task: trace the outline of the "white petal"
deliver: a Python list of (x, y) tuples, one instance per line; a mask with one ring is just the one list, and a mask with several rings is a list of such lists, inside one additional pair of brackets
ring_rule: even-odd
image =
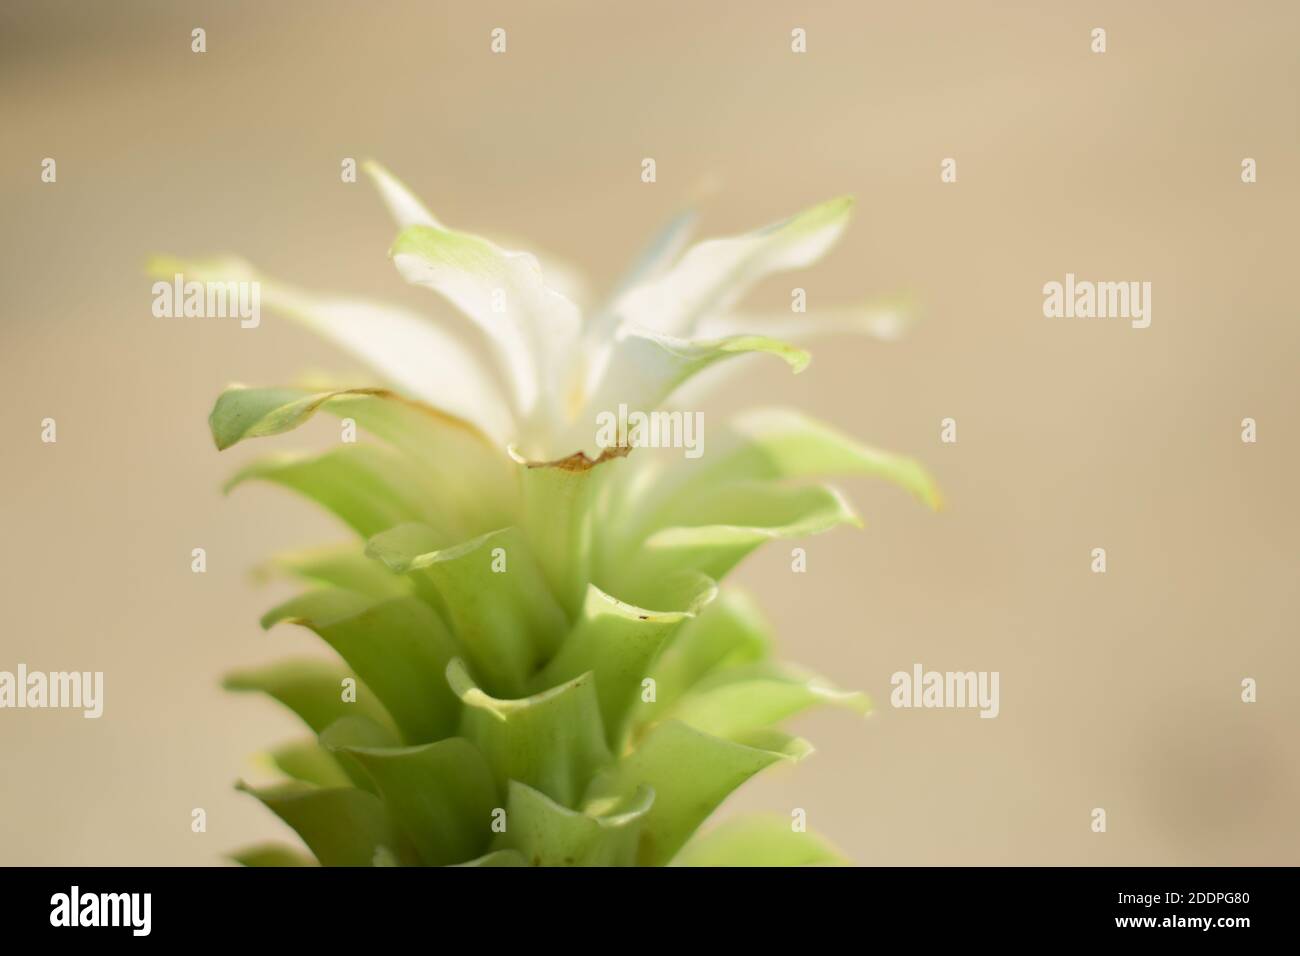
[(663, 274), (678, 257), (693, 231), (698, 217), (693, 210), (687, 210), (674, 218), (659, 230), (638, 256), (628, 271), (619, 282), (615, 292), (616, 297), (631, 289)]
[(389, 211), (400, 227), (405, 228), (412, 225), (421, 225), (437, 227), (442, 226), (423, 204), (405, 185), (380, 164), (374, 161), (366, 161), (363, 165), (363, 169), (372, 179)]
[(728, 310), (741, 296), (766, 275), (780, 271), (805, 267), (820, 258), (836, 241), (845, 227), (852, 205), (851, 198), (843, 197), (820, 204), (784, 221), (738, 237), (709, 240), (691, 247), (676, 265), (659, 279), (642, 283), (623, 295), (614, 309), (623, 322), (677, 336), (692, 335), (702, 318)]
[[(412, 226), (401, 232), (390, 251), (398, 270), (408, 282), (438, 291), (485, 332), (500, 357), (512, 389), (515, 408), (521, 428), (528, 428), (527, 419), (550, 418), (550, 406), (560, 402), (581, 320), (578, 306), (546, 284), (536, 258), (525, 253), (509, 252), (481, 237), (428, 226)], [(539, 416), (538, 401), (546, 403)]]
[(856, 306), (844, 306), (812, 311), (806, 314), (778, 313), (755, 315), (736, 313), (708, 317), (700, 323), (696, 333), (703, 337), (719, 337), (741, 334), (760, 334), (801, 345), (815, 340), (843, 334), (861, 336), (882, 341), (894, 341), (902, 337), (913, 322), (913, 310), (905, 301), (892, 299), (871, 302)]
[(584, 330), (585, 349), (588, 353), (587, 375), (598, 374), (608, 360), (615, 332), (624, 319), (619, 309), (620, 300), (633, 289), (661, 276), (678, 256), (693, 231), (697, 217), (693, 210), (687, 210), (675, 217), (659, 230), (637, 256), (632, 265), (619, 281), (607, 301), (591, 317)]
[(493, 233), (489, 239), (498, 246), (505, 248), (527, 248), (539, 262), (545, 284), (580, 307), (590, 297), (590, 284), (580, 268), (573, 263), (549, 252), (539, 250), (535, 244), (530, 241), (517, 237)]
[(562, 435), (558, 452), (565, 454), (575, 450), (600, 451), (595, 445), (598, 415), (605, 412), (616, 414), (620, 405), (626, 405), (629, 411), (650, 412), (661, 407), (666, 399), (685, 381), (717, 363), (750, 353), (766, 352), (782, 358), (798, 373), (807, 365), (808, 354), (783, 342), (759, 336), (738, 336), (707, 340), (688, 340), (667, 336), (648, 330), (624, 330), (618, 337), (603, 375), (581, 410)]
[[(363, 168), (373, 181), (390, 213), (399, 226), (422, 225), (444, 228), (441, 224), (406, 185), (376, 161), (365, 161)], [(587, 293), (587, 283), (580, 270), (575, 266), (553, 255), (534, 252), (541, 264), (546, 283), (574, 301), (581, 301)], [(501, 236), (493, 236), (495, 243), (501, 246), (524, 246), (528, 243)]]
[(501, 397), (498, 384), (469, 347), (425, 317), (405, 309), (352, 300), (315, 300), (303, 304), (302, 320), (382, 372), (405, 391), (435, 407), (478, 425), (486, 434), (499, 441), (508, 441), (512, 433), (511, 417)]
[[(765, 315), (730, 314), (711, 317), (702, 321), (697, 331), (702, 337), (719, 338), (744, 334), (762, 335), (801, 346), (820, 339), (844, 335), (854, 335), (882, 341), (894, 341), (902, 337), (914, 321), (913, 310), (905, 300), (881, 300), (858, 306), (835, 307), (806, 314), (780, 313)], [(752, 362), (748, 356), (738, 360), (714, 366), (688, 381), (673, 397), (673, 404), (686, 408), (698, 408), (708, 397), (745, 372)]]
[(443, 411), (473, 423), (492, 439), (505, 443), (513, 438), (514, 427), (497, 385), (474, 352), (432, 320), (400, 307), (349, 299), (331, 298), (304, 292), (259, 274), (244, 260), (230, 259), (206, 262), (154, 261), (150, 271), (167, 276), (182, 272), (186, 278), (201, 281), (258, 281), (262, 306), (302, 324), (356, 356), (400, 390)]

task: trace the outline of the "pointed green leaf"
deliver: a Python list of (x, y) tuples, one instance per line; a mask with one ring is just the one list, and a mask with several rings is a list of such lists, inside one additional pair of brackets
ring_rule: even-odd
[(378, 789), (371, 775), (345, 748), (352, 747), (396, 747), (402, 743), (397, 732), (390, 727), (383, 726), (361, 715), (352, 715), (340, 718), (325, 728), (318, 737), (320, 747), (330, 754), (346, 774), (353, 786), (378, 794)]
[[(638, 541), (651, 531), (676, 523), (727, 523), (709, 515), (711, 501), (729, 498), (735, 484), (837, 476), (880, 476), (908, 490), (934, 510), (941, 506), (941, 495), (929, 474), (916, 460), (867, 447), (827, 425), (785, 409), (761, 409), (744, 414), (731, 422), (721, 436), (712, 442), (707, 459), (674, 468), (666, 468), (635, 504), (640, 516), (632, 521), (622, 540)], [(683, 522), (673, 517), (683, 502), (693, 503), (704, 521)]]
[(523, 534), (551, 590), (567, 614), (576, 615), (585, 597), (586, 584), (592, 577), (594, 523), (605, 489), (615, 480), (624, 462), (617, 459), (601, 460), (594, 464), (580, 454), (557, 462), (520, 464), (521, 510), (520, 522)]
[(366, 556), (354, 541), (341, 545), (334, 545), (278, 555), (257, 569), (259, 577), (268, 577), (275, 573), (286, 574), (317, 585), (331, 586), (365, 595), (378, 600), (412, 593), (411, 581), (394, 573), (381, 563)]
[(794, 831), (791, 819), (773, 815), (749, 815), (728, 821), (711, 830), (692, 839), (672, 861), (671, 866), (708, 867), (848, 866), (850, 862), (814, 833)]
[(652, 676), (655, 681), (656, 701), (637, 706), (636, 713), (638, 724), (653, 719), (661, 719), (679, 698), (708, 675), (768, 658), (771, 653), (771, 631), (752, 599), (736, 589), (722, 590), (717, 598), (677, 631), (653, 667)]
[[(258, 691), (271, 696), (299, 716), (314, 732), (319, 733), (339, 718), (355, 715), (364, 715), (381, 726), (392, 727), (394, 723), (375, 694), (359, 680), (353, 671), (339, 663), (317, 659), (297, 659), (243, 670), (229, 674), (222, 683), (225, 689), (235, 691)], [(343, 700), (345, 679), (355, 682), (356, 701)]]
[(587, 674), (531, 697), (510, 700), (494, 699), (476, 685), (461, 660), (447, 666), (447, 681), (465, 705), (460, 732), (480, 749), (486, 758), (501, 789), (511, 780), (528, 784), (564, 806), (574, 806), (593, 773), (610, 760), (592, 675)]
[(523, 867), (528, 865), (522, 854), (514, 850), (501, 850), (488, 853), (471, 861), (454, 865), (465, 867)]
[(635, 865), (642, 822), (654, 801), (653, 791), (643, 787), (622, 805), (615, 804), (600, 808), (599, 814), (580, 812), (562, 806), (532, 787), (513, 781), (509, 785), (506, 831), (498, 836), (494, 844), (498, 849), (513, 849), (519, 852), (526, 862), (534, 866), (628, 866)]
[(331, 588), (305, 593), (268, 612), (262, 621), (265, 628), (284, 621), (312, 629), (334, 648), (375, 693), (401, 729), (406, 742), (416, 743), (439, 739), (453, 732), (459, 709), (442, 676), (455, 647), (438, 617), (421, 600), (408, 596), (376, 602), (362, 595)]
[(331, 754), (322, 748), (315, 738), (281, 745), (270, 752), (270, 759), (279, 770), (292, 779), (320, 787), (342, 787), (351, 785), (351, 780)]
[(397, 853), (398, 839), (383, 804), (371, 793), (351, 788), (321, 789), (292, 785), (255, 789), (241, 783), (238, 788), (257, 798), (296, 831), (323, 866), (371, 866), (381, 847)]
[(590, 807), (606, 800), (629, 799), (642, 785), (652, 788), (656, 798), (645, 819), (639, 855), (640, 865), (665, 865), (696, 829), (728, 795), (757, 772), (779, 760), (798, 760), (812, 751), (806, 742), (770, 732), (754, 735), (743, 741), (730, 741), (706, 735), (677, 721), (665, 722), (650, 731), (638, 747), (592, 781), (584, 806)]
[(415, 565), (416, 559), (425, 554), (456, 545), (460, 539), (452, 539), (424, 523), (410, 522), (391, 527), (366, 541), (364, 553), (367, 559), (373, 560), (391, 574), (397, 576), (411, 587), (412, 591), (433, 608), (444, 622), (451, 621), (450, 611), (433, 575), (423, 568)]
[(767, 541), (816, 534), (841, 524), (862, 525), (840, 493), (826, 486), (789, 486), (755, 482), (737, 484), (691, 501), (678, 502), (669, 513), (674, 524), (652, 534), (641, 549), (625, 561), (615, 577), (618, 592), (639, 603), (647, 602), (646, 588), (669, 575), (692, 571), (720, 580), (748, 554)]
[(235, 385), (226, 389), (218, 398), (209, 417), (209, 425), (217, 450), (224, 450), (246, 439), (281, 434), (297, 427), (310, 418), (327, 402), (359, 408), (381, 396), (396, 396), (382, 389), (344, 389), (314, 393), (294, 388), (251, 388)]
[(297, 427), (321, 410), (355, 421), (360, 428), (384, 441), (409, 458), (425, 475), (424, 482), (437, 486), (440, 498), (455, 502), (454, 511), (466, 514), (466, 520), (492, 526), (502, 522), (514, 495), (510, 465), (504, 449), (493, 444), (472, 425), (382, 388), (357, 388), (314, 390), (295, 388), (251, 388), (235, 384), (220, 395), (208, 420), (218, 449), (224, 449), (244, 439), (279, 434)]
[(353, 444), (339, 447), (319, 455), (281, 454), (257, 460), (239, 471), (224, 487), (227, 492), (250, 480), (263, 480), (284, 486), (320, 504), (366, 539), (398, 523), (416, 521), (431, 525), (450, 536), (462, 534), (464, 526), (461, 517), (438, 505), (438, 490), (427, 474), (397, 452), (379, 445)]
[(403, 525), (372, 538), (366, 551), (396, 571), (423, 575), (433, 582), (445, 605), (447, 616), (463, 653), (493, 692), (514, 696), (525, 692), (530, 675), (555, 652), (568, 628), (566, 617), (557, 605), (517, 528), (505, 528), (448, 548), (425, 551), (420, 550), (439, 541), (438, 535), (416, 525)]
[(870, 699), (863, 693), (838, 690), (821, 678), (767, 661), (723, 669), (693, 686), (670, 710), (668, 716), (709, 734), (730, 739), (741, 738), (754, 731), (767, 728), (813, 705), (831, 704), (865, 716), (871, 709)]
[(396, 731), (359, 714), (350, 714), (334, 721), (319, 733), (319, 744), (341, 761), (351, 760), (346, 750), (353, 747), (388, 748), (400, 746), (401, 742)]
[(397, 748), (346, 747), (345, 752), (356, 759), (371, 774), (393, 818), (426, 865), (445, 865), (469, 860), (485, 851), (490, 833), (491, 812), (496, 804), (496, 788), (489, 768), (481, 753), (469, 741), (453, 737), (430, 744)]
[(248, 867), (305, 867), (318, 865), (314, 859), (288, 846), (274, 843), (263, 843), (242, 849), (230, 855), (230, 859), (239, 864)]
[(677, 501), (666, 510), (667, 527), (731, 526), (769, 530), (774, 537), (791, 537), (823, 531), (838, 524), (862, 525), (843, 496), (835, 489), (825, 485), (800, 485), (780, 484), (764, 481), (736, 481), (726, 485), (700, 489), (697, 495)]
[(669, 612), (653, 611), (623, 603), (590, 584), (581, 615), (555, 657), (533, 680), (532, 689), (538, 692), (589, 672), (595, 675), (595, 688), (608, 741), (614, 749), (622, 738), (625, 719), (628, 710), (640, 694), (642, 681), (648, 676), (650, 666), (662, 645), (679, 626), (691, 616), (689, 612)]
[(937, 487), (924, 467), (916, 460), (866, 446), (825, 424), (789, 410), (761, 409), (741, 415), (730, 424), (736, 437), (699, 477), (699, 484), (691, 483), (693, 489), (743, 479), (775, 479), (858, 475), (884, 478), (909, 491), (936, 511), (943, 503)]

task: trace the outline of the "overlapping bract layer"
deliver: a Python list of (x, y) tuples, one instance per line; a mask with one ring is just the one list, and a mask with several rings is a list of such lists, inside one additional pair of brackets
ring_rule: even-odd
[[(248, 464), (228, 485), (257, 480), (279, 484), (320, 503), (356, 534), (353, 543), (282, 557), (273, 566), (311, 585), (262, 620), (309, 627), (335, 651), (339, 662), (295, 661), (231, 675), (228, 687), (270, 694), (301, 717), (313, 734), (270, 755), (289, 782), (253, 792), (300, 835), (313, 857), (280, 847), (257, 847), (238, 856), (248, 864), (431, 865), (587, 865), (835, 862), (836, 854), (780, 817), (736, 822), (693, 840), (696, 829), (735, 788), (766, 766), (806, 756), (810, 746), (773, 728), (812, 704), (831, 703), (866, 713), (870, 702), (773, 660), (766, 630), (750, 601), (716, 583), (765, 540), (816, 533), (857, 519), (840, 494), (819, 480), (832, 474), (884, 476), (935, 507), (938, 497), (925, 471), (908, 459), (865, 448), (838, 432), (788, 411), (756, 411), (733, 422), (698, 462), (639, 450), (588, 456), (595, 411), (622, 403), (654, 409), (694, 374), (744, 351), (773, 352), (801, 367), (805, 353), (754, 330), (698, 338), (701, 328), (726, 329), (735, 299), (763, 274), (810, 263), (839, 235), (849, 203), (839, 200), (745, 237), (700, 243), (679, 258), (680, 226), (660, 238), (611, 301), (588, 315), (544, 281), (537, 260), (442, 226), (391, 176), (371, 169), (403, 229), (392, 252), (406, 278), (439, 291), (481, 327), (501, 364), (492, 370), (456, 345), (444, 351), (439, 327), (402, 311), (322, 300), (263, 280), (263, 303), (301, 320), (370, 361), (386, 385), (366, 388), (230, 388), (219, 397), (209, 422), (218, 448), (291, 430), (322, 411), (355, 421), (368, 438), (313, 455), (278, 455)], [(244, 264), (187, 264), (187, 273), (225, 279), (252, 274)]]

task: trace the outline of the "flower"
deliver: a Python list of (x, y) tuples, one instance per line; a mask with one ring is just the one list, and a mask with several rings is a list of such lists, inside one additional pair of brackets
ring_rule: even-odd
[[(792, 411), (758, 409), (711, 435), (699, 459), (598, 441), (597, 418), (616, 409), (659, 410), (747, 354), (771, 354), (799, 371), (809, 362), (802, 340), (834, 331), (897, 332), (897, 314), (882, 308), (780, 319), (746, 318), (734, 310), (742, 295), (766, 274), (813, 264), (842, 233), (853, 203), (839, 198), (751, 234), (685, 245), (692, 217), (680, 217), (658, 236), (608, 301), (584, 314), (561, 269), (444, 225), (379, 165), (366, 166), (401, 229), (390, 254), (404, 279), (437, 292), (479, 331), (489, 362), (434, 321), (404, 309), (317, 296), (259, 275), (246, 263), (156, 261), (152, 271), (211, 281), (258, 281), (262, 303), (331, 339), (371, 366), (377, 382), (266, 389), (232, 386), (218, 398), (209, 423), (218, 448), (292, 430), (322, 410), (351, 421), (373, 439), (311, 455), (281, 454), (252, 462), (227, 487), (258, 479), (287, 487), (326, 507), (355, 534), (342, 545), (282, 556), (271, 565), (311, 588), (267, 614), (262, 624), (296, 623), (316, 631), (335, 652), (334, 662), (309, 659), (240, 671), (226, 686), (266, 693), (298, 714), (313, 734), (271, 754), (289, 782), (250, 790), (288, 823), (322, 864), (667, 864), (834, 862), (838, 854), (780, 817), (737, 821), (696, 837), (699, 826), (734, 788), (767, 765), (802, 758), (812, 748), (773, 726), (812, 704), (831, 703), (865, 714), (870, 701), (772, 659), (768, 632), (750, 599), (717, 583), (759, 544), (859, 523), (841, 493), (818, 480), (829, 473), (883, 476), (937, 508), (938, 494), (926, 471), (911, 459), (875, 450)], [(246, 863), (302, 862), (297, 850), (262, 846), (237, 855)]]

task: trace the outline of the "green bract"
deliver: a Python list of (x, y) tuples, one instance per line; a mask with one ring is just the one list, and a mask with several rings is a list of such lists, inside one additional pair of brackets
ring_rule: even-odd
[(312, 854), (271, 845), (236, 854), (248, 865), (784, 865), (840, 862), (838, 855), (783, 816), (737, 819), (696, 837), (699, 826), (732, 791), (767, 766), (806, 757), (810, 745), (773, 727), (813, 704), (830, 703), (866, 714), (870, 701), (773, 660), (768, 631), (749, 599), (717, 583), (750, 552), (770, 539), (805, 535), (859, 522), (840, 493), (819, 481), (829, 475), (880, 475), (937, 508), (938, 492), (917, 462), (869, 448), (791, 411), (754, 411), (710, 433), (706, 452), (696, 461), (670, 450), (595, 447), (595, 415), (623, 406), (651, 412), (715, 375), (699, 374), (748, 353), (774, 354), (800, 371), (809, 359), (798, 343), (809, 335), (845, 331), (890, 335), (899, 323), (886, 306), (766, 319), (733, 313), (736, 300), (766, 274), (811, 264), (837, 239), (852, 205), (843, 198), (744, 236), (700, 242), (681, 253), (690, 219), (680, 218), (655, 240), (608, 303), (586, 311), (546, 278), (563, 271), (439, 223), (401, 184), (373, 163), (368, 170), (402, 228), (391, 254), (407, 281), (433, 289), (471, 320), (487, 346), (490, 363), (430, 320), (402, 309), (319, 297), (258, 275), (244, 262), (155, 262), (154, 272), (202, 281), (258, 281), (264, 305), (349, 349), (373, 369), (376, 385), (363, 388), (228, 388), (209, 417), (217, 447), (286, 432), (322, 412), (354, 421), (367, 439), (315, 454), (270, 456), (239, 471), (228, 487), (255, 480), (280, 484), (323, 505), (356, 534), (349, 544), (283, 556), (270, 566), (304, 581), (308, 590), (265, 615), (263, 626), (290, 623), (311, 629), (331, 647), (336, 659), (287, 662), (231, 675), (228, 688), (265, 692), (299, 715), (312, 734), (270, 754), (287, 782), (251, 792), (295, 830)]

